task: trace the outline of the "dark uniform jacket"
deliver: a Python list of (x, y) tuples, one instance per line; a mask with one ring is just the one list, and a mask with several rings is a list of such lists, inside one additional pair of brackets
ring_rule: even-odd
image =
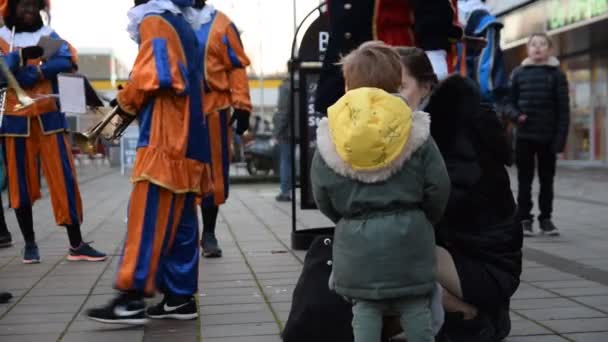
[(417, 46), (425, 50), (448, 50), (452, 42), (461, 38), (462, 32), (456, 13), (455, 1), (450, 0), (328, 0), (328, 11), (330, 26), (330, 39), (317, 92), (316, 108), (319, 112), (326, 113), (328, 107), (337, 101), (344, 93), (344, 82), (339, 65), (335, 65), (340, 59), (363, 43), (370, 40), (381, 40), (390, 45), (397, 46)]

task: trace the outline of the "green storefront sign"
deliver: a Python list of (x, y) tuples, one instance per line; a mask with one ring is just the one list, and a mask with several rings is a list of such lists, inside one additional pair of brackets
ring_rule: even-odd
[(549, 0), (547, 3), (547, 30), (552, 30), (561, 28), (573, 24), (585, 21), (608, 13), (608, 0)]

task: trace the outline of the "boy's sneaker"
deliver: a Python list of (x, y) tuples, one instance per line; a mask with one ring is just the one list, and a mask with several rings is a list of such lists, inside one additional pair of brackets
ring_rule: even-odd
[(7, 292), (3, 292), (1, 293), (0, 294), (0, 304), (4, 304), (9, 302), (11, 300), (12, 296), (12, 294)]
[(7, 232), (0, 235), (0, 248), (7, 248), (12, 246), (12, 237), (10, 233), (10, 232), (7, 231)]
[(203, 257), (208, 258), (218, 258), (222, 256), (222, 251), (219, 245), (216, 237), (214, 233), (203, 233), (203, 237), (201, 241), (202, 249), (203, 249), (202, 253)]
[(279, 193), (275, 198), (277, 202), (291, 202), (291, 195), (287, 193)]
[(75, 248), (70, 248), (67, 258), (70, 261), (89, 261), (94, 262), (103, 261), (107, 259), (107, 255), (96, 250), (90, 246), (90, 243), (85, 243), (83, 242), (78, 248), (74, 249)]
[(23, 257), (22, 262), (25, 264), (35, 264), (40, 263), (40, 256), (38, 248), (38, 247), (35, 243), (30, 245), (26, 244), (23, 250)]
[(560, 234), (559, 230), (557, 228), (550, 219), (542, 219), (544, 220), (540, 220), (540, 228), (541, 232), (543, 235), (552, 236), (559, 236)]
[(147, 311), (147, 317), (154, 319), (165, 319), (188, 320), (192, 320), (198, 318), (197, 306), (194, 297), (181, 297), (166, 295), (165, 296), (162, 301), (156, 305), (148, 308)]
[(146, 317), (145, 312), (146, 306), (143, 299), (132, 299), (127, 296), (127, 294), (121, 294), (106, 306), (87, 310), (86, 315), (89, 319), (102, 323), (113, 324), (138, 325), (144, 325), (149, 321)]
[(525, 237), (530, 237), (535, 236), (535, 234), (533, 228), (533, 224), (531, 220), (522, 220), (521, 223), (522, 230)]

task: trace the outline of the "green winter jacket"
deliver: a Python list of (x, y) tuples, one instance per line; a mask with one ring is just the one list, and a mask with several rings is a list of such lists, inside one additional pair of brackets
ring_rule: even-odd
[(317, 131), (317, 151), (312, 161), (311, 176), (314, 198), (320, 210), (337, 224), (335, 233), (333, 249), (333, 285), (337, 293), (350, 298), (376, 300), (423, 295), (430, 295), (434, 288), (436, 278), (434, 224), (441, 219), (449, 194), (450, 182), (442, 157), (430, 135), (430, 120), (428, 114), (415, 111), (412, 116), (412, 126), (409, 138), (402, 152), (395, 162), (383, 169), (363, 172), (354, 170), (341, 159), (332, 140), (327, 119), (322, 120)]

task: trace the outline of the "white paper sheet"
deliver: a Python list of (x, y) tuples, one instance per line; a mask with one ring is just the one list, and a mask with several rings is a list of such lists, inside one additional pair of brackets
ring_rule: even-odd
[(83, 77), (78, 75), (60, 74), (58, 77), (58, 84), (61, 110), (65, 113), (78, 114), (84, 114), (86, 110), (85, 82)]

